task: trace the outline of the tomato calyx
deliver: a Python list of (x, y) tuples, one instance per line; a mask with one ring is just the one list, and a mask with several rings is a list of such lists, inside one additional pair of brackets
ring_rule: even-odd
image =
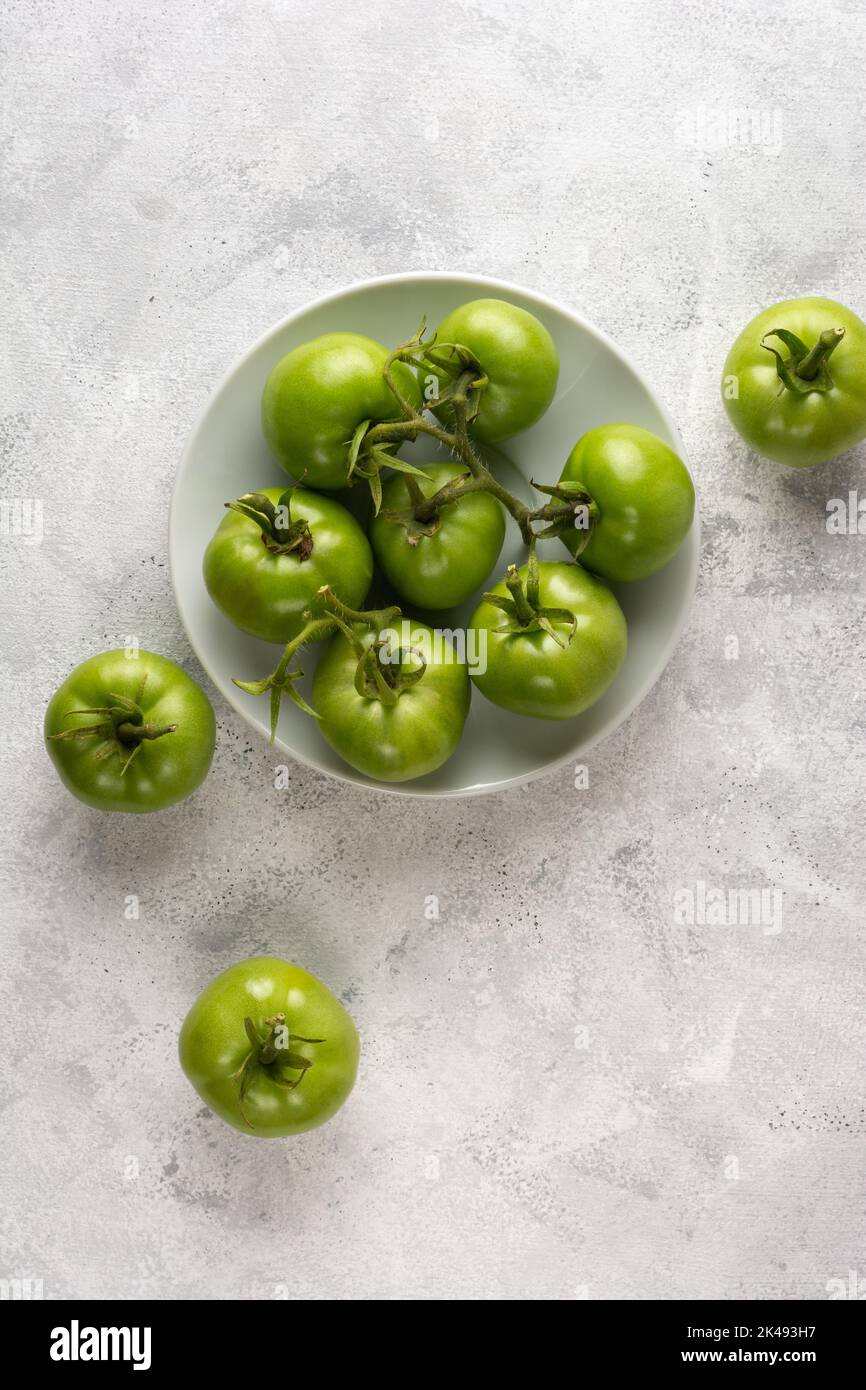
[(489, 491), (484, 477), (476, 477), (468, 470), (450, 479), (431, 495), (425, 496), (415, 478), (407, 475), (405, 482), (411, 503), (407, 508), (386, 510), (380, 513), (384, 520), (404, 527), (409, 545), (416, 546), (423, 537), (433, 537), (441, 529), (441, 514), (443, 509), (460, 501), (464, 496), (481, 491)]
[[(777, 374), (784, 388), (795, 394), (805, 395), (813, 391), (826, 392), (834, 388), (834, 383), (828, 366), (829, 358), (845, 336), (845, 329), (841, 327), (824, 330), (810, 349), (798, 336), (785, 329), (771, 330), (762, 337), (761, 346), (774, 355)], [(788, 357), (783, 357), (781, 353), (765, 340), (772, 337), (778, 338), (788, 350)]]
[[(399, 641), (393, 642), (390, 634), (383, 636), (383, 631), (400, 616), (400, 609), (389, 610), (391, 615), (382, 623), (382, 614), (377, 614), (373, 630), (378, 630), (372, 642), (364, 642), (353, 624), (360, 618), (370, 627), (369, 615), (353, 613), (329, 594), (330, 605), (334, 611), (334, 622), (355, 653), (357, 664), (354, 681), (355, 690), (364, 699), (377, 699), (384, 705), (394, 706), (404, 691), (417, 684), (423, 677), (427, 663), (418, 650)], [(408, 671), (404, 669), (407, 656), (419, 663)]]
[(327, 611), (322, 617), (315, 617), (309, 609), (303, 614), (304, 625), (298, 635), (286, 645), (279, 663), (272, 673), (260, 680), (248, 681), (233, 678), (233, 684), (247, 693), (256, 696), (270, 692), (270, 742), (274, 743), (283, 694), (287, 695), (298, 708), (313, 718), (320, 717), (296, 688), (296, 684), (305, 674), (299, 666), (292, 667), (292, 660), (301, 649), (329, 637), (342, 630), (359, 648), (363, 645), (352, 630), (352, 625), (361, 624), (377, 632), (387, 629), (402, 616), (400, 607), (392, 606), (377, 610), (358, 611), (350, 608), (341, 601), (329, 586), (325, 585), (317, 593)]
[(488, 387), (489, 381), (479, 360), (470, 349), (459, 343), (437, 342), (436, 332), (426, 339), (426, 319), (422, 319), (413, 337), (390, 354), (384, 369), (384, 380), (399, 406), (405, 420), (420, 422), (419, 428), (433, 434), (439, 428), (423, 416), (400, 390), (393, 371), (396, 362), (400, 362), (418, 371), (425, 371), (436, 378), (437, 392), (435, 397), (425, 396), (425, 408), (433, 410), (453, 406), (465, 406), (467, 424), (473, 423), (477, 416), (483, 391)]
[(428, 408), (435, 410), (444, 410), (447, 415), (453, 414), (456, 421), (461, 405), (465, 410), (465, 424), (472, 425), (477, 418), (480, 409), (482, 394), (490, 383), (479, 361), (469, 349), (458, 343), (437, 344), (434, 339), (418, 356), (418, 366), (433, 371), (437, 376), (446, 375), (445, 386), (440, 383), (437, 396), (428, 400)]
[(139, 687), (136, 700), (109, 691), (106, 698), (114, 703), (66, 711), (65, 718), (89, 715), (99, 716), (96, 722), (67, 729), (49, 736), (49, 740), (60, 742), (97, 738), (101, 740), (93, 754), (95, 760), (102, 761), (113, 756), (122, 756), (124, 760), (120, 776), (125, 773), (145, 741), (152, 741), (176, 731), (177, 724), (160, 725), (146, 721), (140, 705), (147, 676), (145, 672)]
[[(263, 1037), (250, 1017), (244, 1017), (244, 1028), (251, 1047), (242, 1065), (230, 1079), (237, 1081), (239, 1092), (239, 1110), (249, 1129), (255, 1129), (245, 1110), (245, 1101), (255, 1077), (264, 1076), (273, 1084), (285, 1090), (295, 1090), (302, 1082), (306, 1074), (314, 1064), (313, 1060), (292, 1049), (291, 1043), (319, 1044), (326, 1039), (307, 1037), (290, 1032), (283, 1013), (278, 1013), (264, 1020), (264, 1026), (270, 1031)], [(295, 1077), (286, 1077), (283, 1071), (294, 1071), (300, 1073)]]
[[(349, 629), (344, 629), (344, 633), (351, 642), (358, 656), (358, 663), (354, 682), (357, 693), (367, 699), (377, 699), (384, 705), (394, 706), (402, 694), (421, 680), (426, 670), (427, 663), (421, 653), (415, 648), (399, 645), (378, 637), (365, 647)], [(408, 671), (403, 669), (407, 655), (419, 664)]]
[(301, 562), (308, 560), (313, 552), (313, 537), (307, 520), (303, 518), (291, 518), (290, 504), (294, 489), (290, 487), (283, 492), (275, 505), (263, 492), (245, 494), (236, 500), (225, 504), (227, 508), (247, 517), (260, 528), (262, 542), (271, 554), (278, 555), (294, 553)]
[[(491, 631), (500, 634), (530, 634), (540, 630), (552, 638), (560, 647), (565, 648), (572, 642), (577, 625), (577, 618), (572, 610), (562, 607), (543, 606), (540, 602), (540, 576), (534, 541), (530, 546), (526, 583), (522, 580), (517, 566), (512, 564), (507, 567), (504, 582), (509, 594), (509, 598), (489, 592), (482, 595), (482, 601), (491, 604), (506, 614), (506, 622)], [(555, 629), (555, 624), (568, 626), (569, 630), (565, 640)]]
[(556, 500), (539, 508), (533, 515), (533, 520), (548, 522), (544, 529), (536, 533), (538, 539), (573, 537), (577, 531), (581, 533), (577, 545), (570, 548), (574, 556), (579, 555), (588, 544), (600, 515), (599, 507), (581, 481), (565, 480), (553, 485), (540, 484), (532, 480), (531, 485), (538, 491)]
[(386, 510), (379, 513), (382, 519), (392, 524), (402, 526), (406, 533), (406, 540), (410, 546), (416, 547), (423, 537), (431, 538), (437, 534), (441, 527), (441, 517), (438, 510), (428, 518), (423, 516), (419, 517), (415, 506), (411, 506), (405, 509), (395, 510)]

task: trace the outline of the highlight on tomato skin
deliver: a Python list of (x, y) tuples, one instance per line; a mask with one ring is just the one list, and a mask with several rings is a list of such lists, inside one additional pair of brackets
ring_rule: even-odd
[(736, 338), (728, 354), (722, 371), (721, 394), (724, 407), (735, 430), (750, 448), (759, 455), (794, 468), (810, 468), (832, 460), (866, 438), (866, 322), (839, 302), (816, 295), (782, 301), (756, 315)]
[(184, 1019), (179, 1035), (179, 1059), (185, 1075), (208, 1108), (229, 1126), (249, 1137), (273, 1139), (302, 1134), (329, 1121), (347, 1100), (355, 1084), (361, 1044), (351, 1016), (327, 986), (301, 967), (277, 957), (261, 956), (240, 961), (215, 977), (202, 991)]

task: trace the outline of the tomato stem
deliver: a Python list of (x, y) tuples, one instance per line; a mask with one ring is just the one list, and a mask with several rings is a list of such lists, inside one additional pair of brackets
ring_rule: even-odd
[[(246, 1112), (245, 1103), (252, 1081), (257, 1074), (263, 1074), (273, 1084), (287, 1090), (294, 1090), (301, 1084), (307, 1072), (314, 1064), (313, 1060), (292, 1049), (291, 1044), (295, 1042), (318, 1044), (327, 1040), (320, 1038), (311, 1038), (291, 1033), (288, 1028), (285, 1014), (279, 1013), (264, 1020), (264, 1026), (270, 1030), (266, 1037), (262, 1037), (251, 1017), (244, 1017), (244, 1028), (251, 1047), (243, 1062), (231, 1079), (237, 1081), (239, 1090), (239, 1109), (249, 1129), (255, 1128)], [(281, 1075), (284, 1070), (299, 1071), (300, 1075), (292, 1080)]]
[[(794, 394), (804, 395), (814, 391), (826, 392), (832, 389), (834, 384), (828, 366), (829, 358), (845, 336), (845, 328), (839, 327), (823, 331), (811, 349), (796, 335), (785, 329), (771, 330), (762, 337), (761, 345), (774, 356), (778, 377), (786, 388)], [(776, 337), (789, 350), (786, 358), (765, 340)]]
[(365, 651), (352, 632), (352, 624), (363, 624), (374, 630), (380, 631), (392, 625), (402, 615), (398, 606), (363, 611), (355, 610), (342, 603), (328, 585), (319, 589), (319, 596), (331, 612), (315, 618), (309, 611), (304, 614), (305, 625), (293, 640), (287, 643), (277, 667), (270, 675), (257, 680), (247, 681), (233, 678), (233, 683), (246, 693), (256, 696), (270, 693), (270, 743), (275, 741), (283, 694), (287, 694), (294, 704), (304, 712), (314, 718), (319, 716), (295, 687), (304, 674), (303, 668), (290, 669), (293, 657), (304, 647), (333, 636), (340, 630), (354, 644), (360, 661)]
[[(396, 644), (389, 641), (377, 640), (367, 646), (361, 654), (355, 677), (355, 689), (363, 698), (380, 700), (385, 705), (394, 706), (404, 691), (415, 685), (423, 678), (427, 664), (422, 654), (418, 650), (400, 642)], [(419, 665), (409, 670), (403, 670), (406, 655), (413, 656)]]
[[(100, 718), (93, 723), (63, 730), (48, 737), (52, 741), (73, 741), (96, 737), (105, 741), (97, 752), (97, 757), (103, 759), (120, 748), (136, 750), (142, 741), (154, 740), (176, 731), (177, 723), (161, 725), (145, 721), (140, 705), (129, 697), (107, 691), (107, 698), (114, 702), (110, 705), (66, 711), (65, 719), (82, 715), (96, 715)], [(138, 693), (140, 699), (143, 692), (143, 681)]]
[(814, 380), (818, 375), (822, 365), (826, 363), (832, 353), (841, 342), (845, 334), (845, 329), (841, 327), (823, 330), (816, 342), (804, 358), (796, 365), (796, 372), (798, 376), (807, 381)]
[(504, 582), (511, 596), (517, 620), (522, 626), (528, 626), (535, 619), (535, 611), (528, 601), (525, 590), (516, 565), (512, 564), (507, 568)]
[(290, 487), (283, 492), (276, 505), (263, 493), (248, 493), (224, 505), (229, 509), (247, 517), (260, 528), (262, 541), (269, 551), (276, 555), (295, 553), (300, 561), (309, 560), (313, 550), (313, 537), (307, 520), (303, 518), (291, 519), (290, 504), (294, 488)]
[[(540, 597), (540, 573), (536, 550), (536, 537), (530, 541), (526, 582), (522, 581), (517, 565), (508, 565), (504, 581), (510, 597), (506, 598), (491, 592), (483, 594), (483, 600), (505, 613), (507, 621), (493, 632), (503, 634), (518, 634), (542, 630), (562, 648), (571, 642), (577, 627), (577, 617), (571, 609), (543, 606)], [(569, 632), (565, 641), (555, 629), (555, 625), (568, 625)]]
[(390, 625), (401, 616), (401, 610), (396, 604), (379, 609), (363, 610), (354, 610), (340, 600), (329, 585), (324, 585), (318, 592), (322, 600), (332, 612), (346, 623), (360, 623), (379, 630)]
[(125, 722), (116, 726), (115, 732), (118, 739), (125, 743), (137, 743), (143, 740), (154, 740), (168, 734), (175, 732), (178, 727), (176, 723), (172, 724), (159, 726), (152, 723), (146, 723), (138, 725)]
[[(574, 509), (570, 514), (544, 506), (534, 510), (508, 491), (487, 468), (473, 447), (468, 431), (477, 415), (483, 392), (490, 383), (476, 357), (462, 344), (437, 344), (435, 338), (424, 340), (425, 325), (423, 321), (414, 337), (391, 353), (384, 368), (384, 379), (405, 417), (401, 420), (383, 422), (361, 431), (352, 444), (355, 459), (373, 456), (376, 468), (375, 486), (371, 478), (376, 513), (381, 505), (381, 482), (377, 472), (387, 462), (398, 468), (396, 461), (378, 458), (377, 452), (426, 434), (440, 442), (468, 468), (466, 476), (448, 481), (433, 497), (421, 498), (418, 486), (409, 487), (410, 509), (389, 514), (389, 520), (403, 524), (411, 536), (429, 534), (443, 507), (459, 501), (462, 496), (482, 490), (491, 493), (518, 523), (524, 543), (528, 546), (536, 533), (543, 539), (561, 534), (562, 527), (574, 524)], [(426, 366), (439, 383), (438, 396), (425, 402), (431, 410), (442, 411), (453, 420), (453, 428), (447, 429), (418, 410), (400, 391), (392, 369), (398, 361), (421, 370)], [(545, 531), (534, 533), (532, 523), (537, 520), (549, 523)], [(363, 475), (369, 477), (369, 469), (360, 468)], [(584, 500), (591, 503), (588, 493)]]

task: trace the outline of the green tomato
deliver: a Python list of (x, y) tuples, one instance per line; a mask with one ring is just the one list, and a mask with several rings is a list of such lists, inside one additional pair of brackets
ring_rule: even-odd
[(756, 316), (739, 335), (728, 354), (723, 370), (722, 399), (734, 428), (754, 451), (775, 461), (802, 469), (826, 462), (857, 444), (866, 434), (866, 325), (857, 315), (833, 300), (815, 296), (782, 301)]
[(187, 797), (202, 783), (210, 767), (215, 743), (215, 722), (212, 707), (199, 686), (173, 661), (143, 650), (128, 654), (120, 648), (92, 657), (75, 668), (53, 696), (45, 714), (44, 729), (47, 749), (64, 785), (82, 802), (99, 810), (138, 813), (157, 811)]
[(322, 982), (298, 966), (273, 957), (253, 957), (222, 971), (201, 993), (184, 1020), (179, 1039), (180, 1062), (186, 1076), (209, 1108), (228, 1124), (248, 1135), (269, 1138), (298, 1134), (321, 1125), (337, 1112), (354, 1088), (360, 1049), (358, 1034), (348, 1013)]
[[(494, 299), (479, 299), (463, 305), (451, 312), (438, 326), (436, 346), (452, 343), (464, 346), (476, 357), (489, 382), (482, 392), (478, 413), (471, 427), (472, 435), (490, 445), (530, 428), (544, 414), (553, 400), (559, 373), (559, 359), (555, 343), (545, 326), (530, 313), (505, 301)], [(441, 385), (446, 377), (434, 372)]]
[(592, 500), (592, 534), (584, 549), (580, 548), (586, 532), (576, 528), (562, 539), (584, 567), (612, 581), (641, 580), (657, 572), (671, 560), (688, 532), (694, 516), (695, 496), (692, 480), (681, 458), (653, 433), (631, 424), (615, 423), (593, 428), (578, 441), (568, 458), (560, 480), (581, 483)]
[[(381, 648), (377, 675), (395, 682), (397, 689), (385, 693), (368, 677), (360, 694), (357, 687), (358, 653), (341, 632), (326, 647), (315, 674), (312, 689), (312, 705), (318, 716), (318, 727), (324, 738), (347, 764), (373, 779), (398, 783), (423, 776), (437, 769), (453, 754), (461, 738), (470, 703), (470, 685), (467, 667), (448, 640), (421, 622), (404, 620)], [(368, 650), (374, 643), (373, 633), (356, 631), (359, 645)]]
[[(362, 605), (372, 581), (373, 561), (369, 543), (356, 519), (337, 500), (302, 489), (264, 488), (239, 500), (225, 516), (205, 552), (203, 570), (206, 587), (217, 607), (241, 630), (270, 642), (285, 644), (301, 631), (304, 611), (321, 612), (320, 588), (328, 584), (343, 602), (356, 610)], [(260, 510), (261, 497), (267, 499), (272, 509)]]
[[(520, 715), (548, 719), (566, 719), (576, 716), (598, 700), (613, 681), (625, 657), (627, 646), (626, 620), (615, 597), (605, 585), (573, 563), (542, 563), (538, 563), (539, 599), (543, 610), (558, 610), (558, 617), (550, 619), (556, 636), (530, 622), (526, 631), (502, 631), (505, 622), (501, 609), (484, 598), (468, 624), (476, 634), (474, 649), (481, 657), (471, 679), (491, 702)], [(490, 592), (505, 601), (510, 590), (502, 582)], [(525, 585), (529, 574), (527, 565), (518, 572), (521, 583)], [(573, 614), (573, 632), (569, 641), (570, 618)]]
[[(371, 524), (370, 536), (376, 560), (399, 596), (424, 609), (446, 609), (462, 603), (486, 580), (497, 561), (505, 536), (505, 516), (502, 506), (489, 492), (474, 492), (446, 505), (431, 522), (418, 522), (407, 512), (411, 507), (409, 486), (403, 474), (394, 474), (383, 487), (382, 508)], [(428, 499), (451, 480), (466, 476), (467, 469), (457, 463), (421, 464), (427, 480), (416, 478), (421, 494)], [(403, 520), (389, 518), (388, 513), (403, 513)]]
[[(262, 421), (265, 439), (287, 473), (313, 488), (328, 490), (344, 488), (348, 481), (348, 450), (357, 428), (365, 421), (376, 422), (402, 418), (401, 410), (383, 375), (389, 351), (370, 338), (355, 333), (333, 332), (298, 346), (275, 365), (266, 382), (262, 402)], [(417, 408), (422, 403), (416, 375), (407, 365), (397, 362), (393, 368), (394, 378), (404, 396)]]

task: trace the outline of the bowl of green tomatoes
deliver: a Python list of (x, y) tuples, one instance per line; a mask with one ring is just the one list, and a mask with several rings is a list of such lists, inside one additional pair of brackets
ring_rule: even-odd
[(228, 703), (282, 754), (333, 777), (402, 795), (461, 796), (499, 790), (584, 759), (590, 748), (620, 725), (659, 679), (683, 630), (697, 579), (699, 532), (695, 490), (674, 424), (650, 386), (611, 340), (569, 308), (517, 286), (470, 274), (410, 273), (366, 281), (320, 299), (277, 323), (237, 361), (210, 398), (183, 452), (171, 505), (170, 560), (179, 612), (197, 656)]

